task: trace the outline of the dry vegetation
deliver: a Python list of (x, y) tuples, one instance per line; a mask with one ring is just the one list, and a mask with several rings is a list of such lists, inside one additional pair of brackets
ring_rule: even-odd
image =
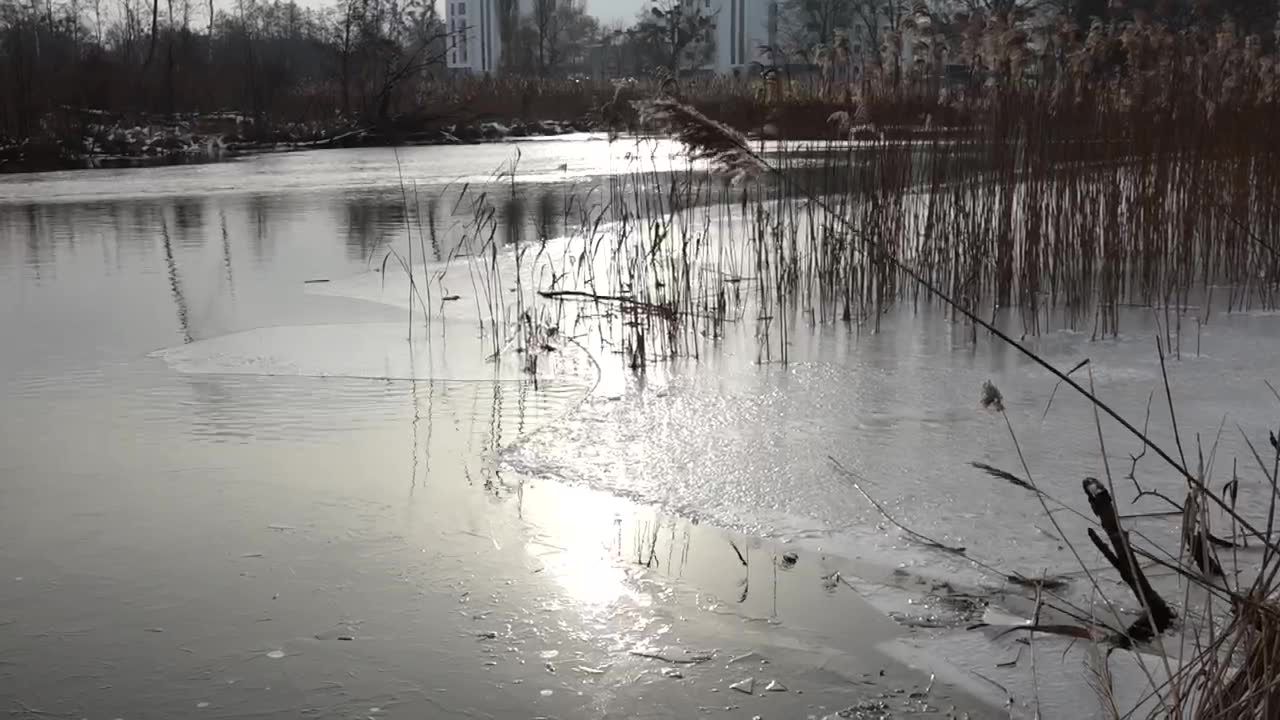
[[(634, 146), (632, 170), (566, 210), (566, 224), (580, 228), (573, 270), (542, 291), (624, 299), (631, 317), (623, 324), (630, 365), (697, 352), (705, 339), (720, 337), (728, 321), (751, 319), (760, 333), (762, 359), (786, 360), (787, 337), (796, 324), (840, 322), (875, 328), (894, 303), (939, 303), (978, 330), (977, 316), (1015, 338), (1068, 326), (1101, 337), (1119, 334), (1123, 307), (1157, 308), (1171, 354), (1181, 353), (1185, 324), (1206, 322), (1211, 312), (1274, 307), (1280, 261), (1275, 243), (1280, 225), (1280, 142), (1271, 127), (1280, 107), (1277, 66), (1257, 37), (1242, 37), (1227, 23), (1211, 32), (1173, 31), (1155, 24), (1097, 25), (1084, 35), (1060, 27), (1044, 36), (1033, 53), (1026, 34), (990, 22), (971, 42), (970, 82), (944, 85), (923, 62), (907, 72), (886, 66), (851, 80), (833, 64), (822, 76), (797, 79), (768, 73), (746, 94), (740, 81), (712, 79), (628, 86), (601, 104), (596, 117), (616, 129), (636, 129), (677, 137), (694, 147), (687, 165), (672, 171), (647, 140), (615, 139)], [(798, 108), (817, 118), (822, 130), (797, 131), (808, 141), (789, 139), (793, 126), (775, 121)], [(511, 81), (533, 97), (547, 88), (537, 81)]]
[[(1131, 711), (1114, 705), (1110, 654), (1140, 651), (1150, 665), (1143, 714), (1182, 718), (1280, 718), (1278, 591), (1280, 560), (1275, 513), (1280, 447), (1252, 448), (1251, 472), (1264, 489), (1263, 507), (1237, 511), (1234, 490), (1210, 488), (1211, 459), (1190, 467), (1181, 449), (1162, 448), (1093, 393), (1092, 384), (1041, 359), (1018, 338), (1062, 326), (1083, 327), (1098, 337), (1118, 334), (1123, 306), (1156, 308), (1164, 330), (1161, 349), (1176, 357), (1185, 321), (1208, 321), (1213, 311), (1275, 306), (1280, 234), (1280, 144), (1272, 128), (1278, 104), (1276, 66), (1256, 39), (1238, 37), (1227, 25), (1210, 34), (1174, 33), (1155, 25), (1095, 30), (1033, 59), (1013, 36), (982, 51), (981, 83), (931, 90), (926, 79), (863, 77), (856, 86), (767, 79), (753, 99), (715, 99), (712, 85), (666, 86), (671, 95), (641, 103), (637, 120), (685, 143), (691, 151), (684, 169), (662, 170), (650, 144), (638, 141), (633, 172), (612, 178), (600, 199), (567, 212), (565, 224), (579, 228), (538, 287), (523, 287), (517, 315), (525, 326), (596, 336), (637, 371), (662, 358), (706, 353), (734, 322), (755, 326), (762, 361), (786, 360), (788, 337), (810, 323), (876, 325), (894, 303), (938, 304), (979, 333), (1015, 347), (1136, 437), (1164, 469), (1185, 479), (1186, 496), (1171, 501), (1181, 510), (1181, 547), (1165, 548), (1134, 540), (1112, 503), (1117, 479), (1087, 480), (1083, 487), (1095, 514), (1089, 538), (1131, 590), (1130, 598), (1102, 598), (1106, 612), (1080, 608), (1054, 586), (1022, 578), (1035, 592), (1036, 616), (1049, 607), (1067, 621), (1035, 625), (1032, 634), (1065, 634), (1097, 644), (1097, 688), (1116, 718)], [(825, 141), (796, 145), (743, 135), (721, 120), (762, 130), (789, 104), (823, 104)], [(983, 468), (1054, 506), (1067, 505), (1035, 483), (1025, 465), (1019, 473)], [(1142, 574), (1152, 566), (1177, 574), (1183, 597), (1159, 597)], [(534, 262), (545, 261), (552, 245), (544, 236), (530, 246)], [(509, 312), (495, 305), (485, 314), (496, 334)], [(758, 104), (756, 117), (731, 109), (734, 102)]]
[[(1270, 128), (1280, 106), (1277, 66), (1254, 38), (1239, 38), (1228, 25), (1207, 37), (1132, 24), (1109, 32), (1099, 26), (1074, 46), (1067, 35), (1036, 59), (1015, 43), (983, 50), (982, 83), (931, 95), (919, 84), (865, 78), (847, 108), (825, 117), (840, 139), (774, 154), (772, 145), (742, 140), (702, 149), (741, 175), (744, 155), (768, 160), (769, 170), (727, 189), (699, 176), (634, 178), (641, 187), (670, 182), (669, 192), (637, 211), (639, 222), (692, 253), (683, 264), (704, 270), (696, 287), (664, 275), (637, 286), (638, 270), (623, 281), (651, 302), (701, 312), (727, 289), (709, 278), (754, 278), (766, 315), (778, 318), (806, 315), (820, 321), (872, 321), (897, 300), (932, 301), (904, 271), (908, 270), (971, 310), (994, 318), (1015, 307), (1023, 334), (1066, 324), (1100, 336), (1118, 333), (1119, 309), (1129, 304), (1174, 309), (1198, 303), (1205, 312), (1274, 306), (1280, 221), (1280, 143)], [(736, 202), (716, 209), (715, 223), (739, 223), (753, 248), (730, 267), (700, 248), (706, 234), (690, 220), (687, 200), (717, 193)], [(708, 93), (687, 91), (687, 106), (701, 108), (709, 119), (743, 117), (706, 101)], [(1169, 333), (1176, 349), (1182, 312), (1169, 311)], [(923, 117), (903, 117), (904, 108), (919, 114), (927, 96), (935, 99)], [(950, 117), (952, 126), (937, 131), (931, 117)], [(790, 96), (791, 88), (780, 80), (772, 91)], [(671, 297), (682, 286), (688, 295)]]

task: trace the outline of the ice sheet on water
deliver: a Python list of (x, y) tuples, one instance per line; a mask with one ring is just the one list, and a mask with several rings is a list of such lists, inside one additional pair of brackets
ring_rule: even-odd
[[(154, 352), (178, 372), (195, 373), (309, 377), (341, 377), (396, 380), (515, 381), (528, 379), (523, 356), (510, 343), (495, 356), (491, 337), (481, 336), (477, 325), (436, 323), (432, 328), (415, 327), (410, 340), (410, 327), (405, 323), (381, 323), (373, 324), (313, 325), (258, 328)], [(588, 383), (592, 378), (590, 361), (570, 344), (561, 344), (552, 351), (544, 351), (537, 367), (539, 378), (580, 379)]]
[(1035, 634), (1031, 645), (1024, 645), (1011, 635), (993, 643), (981, 633), (958, 631), (925, 639), (897, 640), (880, 646), (889, 656), (938, 673), (938, 677), (988, 701), (993, 706), (1007, 708), (1010, 717), (1072, 720), (1082, 717), (1103, 717), (1102, 700), (1095, 687), (1100, 658), (1106, 656), (1114, 702), (1122, 714), (1133, 711), (1132, 717), (1146, 717), (1155, 708), (1150, 693), (1154, 683), (1163, 684), (1168, 678), (1167, 668), (1179, 668), (1177, 640), (1167, 641), (1168, 661), (1152, 653), (1108, 652), (1108, 647), (1050, 635)]

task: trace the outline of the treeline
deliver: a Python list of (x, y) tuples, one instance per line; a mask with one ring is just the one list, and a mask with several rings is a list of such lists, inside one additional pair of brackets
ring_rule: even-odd
[(21, 138), (56, 130), (45, 126), (60, 108), (92, 108), (118, 113), (206, 113), (230, 108), (257, 118), (286, 118), (293, 122), (331, 120), (336, 114), (384, 118), (413, 105), (424, 84), (442, 72), (447, 37), (433, 7), (415, 0), (349, 0), (318, 10), (280, 1), (240, 0), (232, 11), (217, 11), (212, 3), (195, 7), (190, 0), (121, 0), (113, 6), (101, 0), (75, 0), (22, 3), (17, 0), (0, 0), (0, 134)]
[(780, 0), (779, 18), (770, 50), (781, 61), (821, 62), (823, 54), (842, 46), (871, 65), (880, 65), (887, 51), (910, 54), (901, 44), (944, 36), (952, 53), (960, 56), (965, 37), (992, 25), (1014, 26), (1031, 36), (1070, 24), (1078, 34), (1088, 33), (1096, 24), (1105, 27), (1127, 24), (1158, 25), (1174, 32), (1213, 32), (1225, 23), (1244, 36), (1257, 35), (1268, 45), (1274, 42), (1280, 5), (1273, 0)]
[(739, 78), (705, 78), (714, 33), (704, 2), (650, 0), (631, 26), (602, 29), (579, 0), (535, 0), (524, 18), (513, 15), (515, 2), (504, 3), (508, 41), (497, 77), (457, 78), (445, 68), (450, 37), (435, 4), (420, 0), (343, 0), (315, 9), (289, 1), (241, 0), (223, 10), (208, 0), (0, 0), (0, 142), (49, 137), (74, 155), (85, 124), (147, 124), (148, 117), (233, 112), (250, 134), (293, 124), (296, 139), (330, 136), (343, 128), (395, 125), (415, 129), (477, 119), (575, 121), (602, 109), (625, 113), (625, 102), (612, 103), (614, 87), (574, 76), (608, 74), (641, 78), (625, 95), (643, 94), (676, 77), (687, 96), (706, 107), (734, 108), (724, 116), (749, 130), (769, 124), (801, 127), (816, 108), (845, 108), (879, 123), (945, 120), (979, 86), (1060, 86), (1064, 71), (1083, 84), (1157, 82), (1173, 67), (1197, 66), (1204, 96), (1230, 89), (1270, 101), (1276, 80), (1276, 0), (854, 0), (779, 0), (770, 47), (753, 48)]

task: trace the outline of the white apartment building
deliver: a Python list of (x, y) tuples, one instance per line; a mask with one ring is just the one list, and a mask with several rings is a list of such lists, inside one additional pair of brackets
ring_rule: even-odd
[(712, 60), (706, 68), (720, 74), (727, 74), (739, 69), (746, 69), (753, 62), (768, 64), (769, 60), (762, 47), (776, 45), (779, 6), (779, 0), (690, 0), (702, 5), (701, 12), (714, 17), (715, 29), (715, 48)]
[(447, 60), (449, 69), (468, 70), (481, 74), (496, 72), (500, 62), (502, 41), (499, 29), (499, 0), (447, 0), (445, 19), (450, 39)]

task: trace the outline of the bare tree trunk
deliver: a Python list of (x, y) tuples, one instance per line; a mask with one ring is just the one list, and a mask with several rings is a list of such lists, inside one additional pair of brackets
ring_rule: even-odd
[(158, 8), (159, 0), (153, 0), (152, 7), (152, 11), (151, 34), (148, 52), (144, 67), (149, 67), (153, 59), (158, 35)]
[(238, 13), (241, 30), (243, 35), (245, 51), (247, 84), (249, 91), (249, 104), (254, 122), (253, 126), (255, 134), (260, 130), (261, 110), (259, 103), (259, 97), (253, 52), (252, 34), (244, 8), (244, 0), (240, 0), (238, 7)]
[(546, 52), (551, 21), (551, 14), (554, 10), (554, 0), (536, 0), (535, 11), (535, 17), (537, 36), (537, 64), (539, 76), (546, 77), (547, 71)]
[(17, 97), (17, 111), (15, 122), (18, 137), (26, 137), (30, 135), (35, 123), (34, 83), (33, 78), (38, 55), (28, 53), (25, 47), (25, 37), (23, 33), (17, 33), (15, 59), (13, 63), (13, 71)]
[(124, 29), (121, 50), (123, 64), (127, 65), (133, 61), (134, 40), (133, 31), (135, 23), (130, 3), (130, 0), (121, 0), (120, 4), (122, 12), (124, 16)]
[(72, 46), (77, 58), (79, 56), (80, 28), (81, 9), (78, 0), (70, 0), (67, 7), (69, 9), (71, 18), (71, 34)]
[(342, 107), (344, 116), (350, 116), (350, 64), (351, 42), (351, 4), (352, 0), (348, 0), (345, 4), (340, 74)]
[(168, 114), (172, 115), (175, 111), (174, 57), (174, 39), (175, 34), (174, 27), (173, 0), (167, 0), (169, 30), (168, 34), (166, 68), (166, 107)]

